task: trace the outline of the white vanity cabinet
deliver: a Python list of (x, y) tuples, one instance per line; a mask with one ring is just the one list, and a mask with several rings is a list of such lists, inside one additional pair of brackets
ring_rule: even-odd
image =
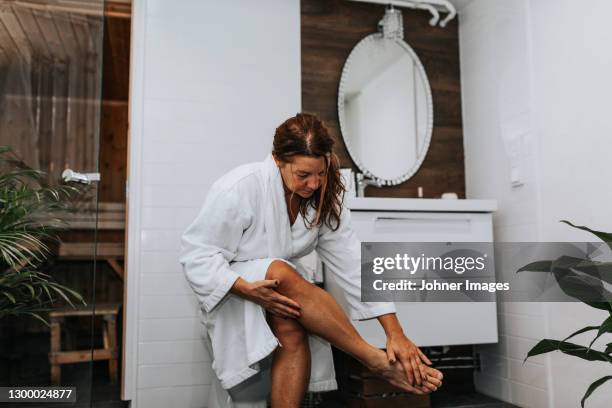
[[(346, 207), (351, 209), (352, 226), (360, 240), (366, 242), (493, 242), (492, 222), (492, 213), (496, 208), (496, 201), (486, 200), (399, 199), (393, 198), (354, 198), (347, 200)], [(396, 305), (398, 317), (407, 335), (419, 346), (429, 346), (492, 343), (498, 342), (496, 302), (490, 302), (398, 302)], [(357, 329), (368, 342), (380, 348), (385, 348), (386, 338), (384, 332), (376, 319), (354, 322)], [(325, 288), (334, 295), (345, 308), (338, 285), (330, 274), (325, 274)]]

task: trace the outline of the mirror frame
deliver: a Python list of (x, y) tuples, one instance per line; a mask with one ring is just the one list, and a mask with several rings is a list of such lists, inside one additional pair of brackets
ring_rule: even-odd
[(341, 75), (338, 92), (338, 117), (340, 128), (340, 132), (351, 158), (363, 174), (368, 177), (377, 181), (382, 185), (397, 185), (402, 183), (412, 177), (421, 166), (426, 156), (429, 149), (433, 130), (433, 101), (430, 84), (425, 70), (420, 60), (412, 48), (402, 38), (386, 38), (389, 40), (394, 41), (404, 49), (412, 58), (418, 71), (424, 79), (427, 109), (427, 124), (425, 137), (423, 147), (423, 154), (418, 156), (414, 165), (404, 174), (394, 179), (385, 179), (378, 177), (365, 167), (357, 157), (351, 148), (349, 140), (345, 135), (347, 135), (346, 126), (344, 122), (344, 100), (346, 79), (350, 69), (355, 53), (370, 42), (384, 38), (383, 33), (374, 33), (365, 37), (357, 43), (351, 51), (344, 64)]

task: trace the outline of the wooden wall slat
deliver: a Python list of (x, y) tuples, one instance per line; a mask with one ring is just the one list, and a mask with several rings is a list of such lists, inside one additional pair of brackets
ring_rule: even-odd
[(113, 18), (107, 17), (105, 22), (103, 78), (102, 89), (103, 100), (100, 135), (100, 159), (99, 168), (101, 175), (101, 181), (99, 185), (99, 196), (101, 202), (125, 202), (125, 193), (127, 158), (128, 110), (130, 37), (130, 20), (123, 18)]
[(100, 168), (101, 180), (99, 184), (99, 200), (102, 202), (125, 202), (126, 199), (125, 194), (126, 183), (128, 114), (128, 107), (127, 102), (124, 104), (115, 104), (103, 103), (102, 110), (100, 154)]

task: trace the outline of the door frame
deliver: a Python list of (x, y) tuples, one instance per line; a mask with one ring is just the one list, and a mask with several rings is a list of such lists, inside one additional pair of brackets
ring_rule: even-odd
[(144, 109), (144, 78), (146, 19), (146, 0), (132, 0), (132, 10), (130, 56), (128, 124), (126, 198), (125, 263), (124, 296), (121, 395), (121, 400), (132, 400), (132, 407), (136, 408), (136, 398), (138, 374), (138, 363), (139, 295), (141, 240), (140, 242), (142, 197), (142, 160)]

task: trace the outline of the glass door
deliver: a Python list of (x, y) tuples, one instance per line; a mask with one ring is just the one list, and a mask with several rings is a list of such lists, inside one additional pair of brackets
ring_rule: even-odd
[[(100, 365), (104, 364), (101, 380), (104, 384), (118, 384), (118, 346), (117, 335), (120, 304), (102, 301), (97, 283), (101, 267), (101, 255), (110, 260), (120, 256), (117, 245), (99, 246), (99, 164), (105, 7), (104, 0), (26, 0), (14, 1), (0, 0), (0, 380), (0, 388), (55, 387), (74, 390), (67, 397), (73, 406), (91, 406)], [(3, 396), (0, 406), (9, 406), (13, 404)], [(34, 397), (40, 393), (23, 394), (19, 397)]]

